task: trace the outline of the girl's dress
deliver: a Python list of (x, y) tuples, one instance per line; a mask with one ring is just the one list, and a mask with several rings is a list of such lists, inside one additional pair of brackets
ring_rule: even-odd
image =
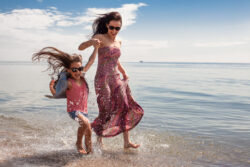
[(130, 89), (128, 85), (128, 80), (121, 80), (120, 75), (118, 71), (118, 59), (120, 56), (120, 49), (115, 47), (103, 47), (99, 48), (98, 55), (98, 65), (96, 74), (95, 79), (95, 89), (97, 97), (97, 101), (99, 109), (99, 114), (98, 116), (91, 125), (94, 130), (98, 136), (107, 137), (115, 136), (122, 132), (127, 131), (135, 127), (140, 121), (144, 113), (143, 109), (135, 102), (131, 94)]
[(80, 122), (80, 120), (77, 116), (80, 114), (84, 115), (86, 118), (88, 114), (87, 108), (88, 92), (88, 88), (86, 83), (84, 80), (81, 86), (78, 85), (73, 79), (69, 78), (68, 81), (71, 82), (72, 86), (72, 88), (66, 91), (67, 101), (67, 111), (70, 117), (75, 120), (79, 122)]

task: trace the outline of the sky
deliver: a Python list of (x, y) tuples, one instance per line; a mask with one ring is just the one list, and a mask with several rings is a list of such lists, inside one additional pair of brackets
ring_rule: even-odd
[(123, 25), (118, 37), (122, 41), (121, 54), (120, 60), (126, 62), (136, 62), (140, 61), (151, 62), (208, 62), (231, 63), (250, 63), (250, 0), (139, 0), (38, 0), (0, 0), (0, 61), (31, 61), (32, 54), (47, 46), (53, 46), (68, 53), (81, 53), (85, 62), (93, 51), (92, 47), (82, 51), (77, 50), (80, 43), (89, 39), (92, 32), (91, 26), (95, 18), (100, 14), (112, 11), (117, 11), (121, 13), (123, 20)]

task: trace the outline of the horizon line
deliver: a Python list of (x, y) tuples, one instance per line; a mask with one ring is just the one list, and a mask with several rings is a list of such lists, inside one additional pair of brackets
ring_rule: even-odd
[[(189, 64), (187, 63), (193, 64), (197, 63), (198, 64), (250, 64), (250, 62), (192, 62), (186, 61), (188, 62), (182, 61), (124, 61), (121, 63), (143, 63), (141, 64), (146, 63), (184, 63)], [(3, 62), (10, 63), (32, 63), (32, 61), (22, 60), (0, 60), (1, 63), (5, 63)], [(40, 63), (44, 63), (46, 62), (41, 61)], [(84, 61), (82, 62), (87, 62), (85, 61)], [(33, 63), (38, 63), (36, 62), (35, 62)], [(98, 63), (96, 62), (95, 62), (93, 63)]]

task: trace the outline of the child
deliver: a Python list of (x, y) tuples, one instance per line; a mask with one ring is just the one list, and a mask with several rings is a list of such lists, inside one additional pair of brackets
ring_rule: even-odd
[[(46, 59), (49, 65), (49, 69), (53, 69), (53, 74), (58, 73), (62, 67), (64, 71), (66, 70), (69, 75), (67, 82), (67, 88), (66, 92), (67, 102), (67, 111), (70, 117), (75, 120), (79, 122), (79, 129), (78, 127), (76, 146), (79, 153), (84, 154), (90, 153), (92, 150), (91, 133), (91, 126), (89, 121), (87, 117), (88, 113), (87, 109), (88, 87), (86, 80), (82, 76), (82, 71), (86, 72), (89, 68), (89, 64), (94, 63), (90, 60), (84, 68), (82, 65), (82, 56), (74, 54), (72, 56), (55, 48), (51, 47), (47, 47), (34, 54), (32, 58), (33, 61), (38, 61), (41, 59)], [(52, 80), (50, 84), (50, 89), (53, 96), (56, 92), (54, 86), (54, 81)], [(90, 58), (95, 57), (99, 46), (96, 46)], [(82, 139), (84, 134), (85, 136), (85, 143), (86, 151), (82, 146)]]

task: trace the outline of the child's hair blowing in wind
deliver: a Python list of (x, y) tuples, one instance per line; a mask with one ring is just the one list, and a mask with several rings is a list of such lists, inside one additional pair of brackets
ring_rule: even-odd
[[(53, 47), (46, 47), (41, 50), (33, 55), (32, 60), (33, 61), (47, 60), (48, 66), (48, 70), (54, 70), (50, 75), (54, 75), (62, 72), (67, 72), (68, 76), (66, 83), (67, 110), (68, 113), (71, 118), (79, 122), (79, 126), (77, 136), (76, 146), (79, 153), (85, 154), (92, 151), (91, 132), (91, 127), (88, 118), (87, 104), (88, 94), (88, 87), (87, 83), (85, 79), (82, 75), (84, 68), (82, 65), (82, 59), (81, 55), (74, 54), (70, 55)], [(57, 92), (54, 87), (54, 82), (51, 82), (50, 87), (51, 92), (53, 95)], [(86, 151), (82, 145), (82, 139), (84, 134), (85, 136), (85, 143)]]

